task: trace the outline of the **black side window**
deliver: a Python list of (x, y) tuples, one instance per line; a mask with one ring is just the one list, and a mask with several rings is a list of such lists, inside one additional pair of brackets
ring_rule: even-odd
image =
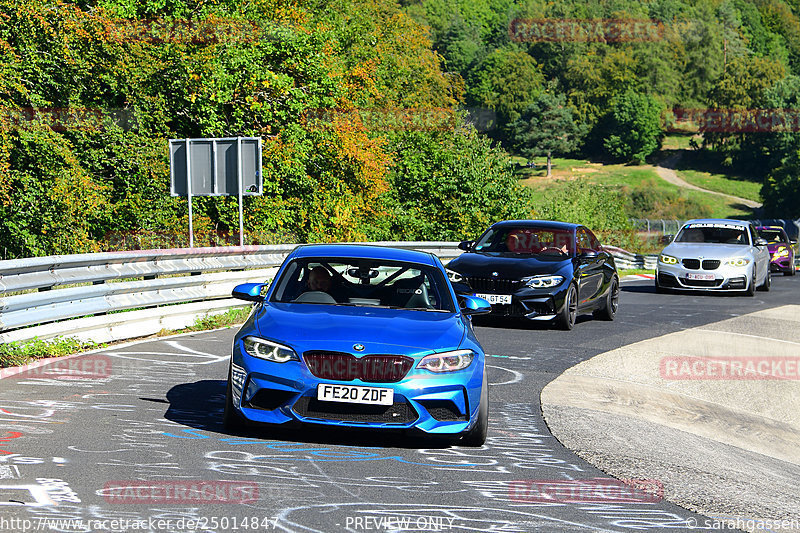
[(748, 227), (751, 239), (751, 245), (755, 245), (755, 243), (758, 237), (756, 234), (755, 230), (753, 225), (748, 225)]

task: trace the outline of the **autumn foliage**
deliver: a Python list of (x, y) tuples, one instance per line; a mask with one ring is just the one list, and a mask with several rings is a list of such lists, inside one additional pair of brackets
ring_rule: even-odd
[[(460, 76), (446, 73), (425, 29), (388, 0), (305, 2), (275, 0), (201, 2), (0, 0), (0, 251), (7, 257), (83, 252), (134, 246), (182, 246), (188, 243), (187, 199), (169, 196), (168, 138), (256, 136), (263, 137), (264, 196), (245, 198), (245, 232), (254, 243), (393, 239), (459, 238), (492, 220), (529, 214), (527, 198), (511, 176), (505, 157), (478, 136), (457, 109), (465, 91)], [(236, 198), (196, 198), (193, 218), (198, 243), (233, 242), (238, 226)], [(425, 121), (407, 120), (402, 127), (373, 119), (425, 112), (429, 109), (448, 110), (445, 127), (427, 127)], [(419, 195), (420, 184), (409, 176), (420, 176), (432, 194)], [(425, 219), (412, 224), (410, 213), (424, 213)]]

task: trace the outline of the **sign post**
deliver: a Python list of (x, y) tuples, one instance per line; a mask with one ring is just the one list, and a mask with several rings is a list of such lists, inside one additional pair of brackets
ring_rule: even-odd
[(263, 191), (262, 160), (262, 143), (260, 137), (236, 137), (232, 138), (169, 139), (170, 157), (171, 196), (187, 196), (189, 213), (189, 246), (194, 247), (192, 196), (237, 196), (239, 208), (239, 246), (244, 245), (244, 232), (243, 199), (244, 195), (261, 195)]

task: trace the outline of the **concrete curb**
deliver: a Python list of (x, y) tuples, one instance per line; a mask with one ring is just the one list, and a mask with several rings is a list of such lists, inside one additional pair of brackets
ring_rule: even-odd
[[(789, 527), (779, 526), (780, 531), (800, 531), (800, 496), (796, 487), (800, 476), (800, 358), (800, 306), (792, 305), (763, 311), (643, 341), (596, 356), (573, 367), (544, 388), (541, 395), (542, 411), (553, 435), (581, 457), (618, 478), (658, 479), (664, 486), (665, 498), (699, 513), (718, 519), (742, 519), (737, 529), (763, 530), (767, 521), (790, 520)], [(728, 366), (722, 374), (720, 362), (746, 362), (743, 367)], [(772, 372), (782, 375), (782, 379), (769, 379)], [(761, 360), (773, 363), (771, 367), (760, 365)]]

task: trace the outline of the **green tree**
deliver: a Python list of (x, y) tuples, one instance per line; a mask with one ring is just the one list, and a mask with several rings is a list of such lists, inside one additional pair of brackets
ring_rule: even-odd
[(795, 149), (788, 155), (780, 165), (769, 174), (762, 188), (761, 193), (764, 203), (764, 209), (770, 216), (793, 219), (800, 218), (800, 149)]
[(391, 226), (387, 228), (388, 234), (403, 239), (461, 240), (476, 235), (495, 221), (511, 218), (529, 218), (532, 213), (530, 190), (520, 185), (512, 174), (507, 156), (503, 151), (491, 147), (489, 141), (480, 135), (470, 126), (453, 131), (442, 130), (403, 132), (391, 138), (392, 151), (399, 155), (391, 173), (392, 188), (387, 192), (386, 206), (394, 214)]
[(544, 92), (540, 95), (537, 101), (530, 105), (520, 118), (513, 122), (510, 127), (513, 141), (520, 153), (529, 158), (547, 155), (547, 177), (551, 177), (551, 158), (553, 154), (560, 155), (573, 152), (579, 147), (584, 128), (576, 124), (573, 110), (566, 103), (566, 97), (561, 93)]
[(560, 182), (550, 189), (535, 205), (537, 215), (541, 218), (586, 225), (601, 237), (606, 244), (627, 246), (631, 244), (625, 239), (625, 230), (631, 230), (631, 225), (626, 210), (628, 199), (621, 191), (593, 185), (578, 181)]
[(496, 112), (498, 116), (498, 125), (501, 130), (518, 118), (521, 114), (538, 96), (542, 90), (544, 78), (540, 67), (530, 55), (513, 47), (507, 47), (494, 50), (476, 67), (468, 81), (468, 103), (474, 106), (486, 108)]
[(603, 144), (607, 152), (613, 157), (627, 162), (631, 161), (641, 165), (644, 159), (659, 148), (663, 137), (662, 118), (663, 105), (653, 97), (633, 91), (627, 91), (613, 101), (606, 128), (607, 134)]

